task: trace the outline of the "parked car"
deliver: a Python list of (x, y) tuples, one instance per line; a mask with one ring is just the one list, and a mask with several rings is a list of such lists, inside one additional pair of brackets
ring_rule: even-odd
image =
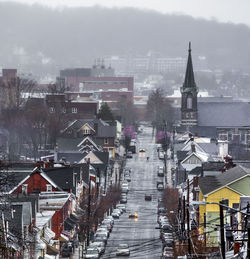
[(109, 221), (113, 227), (114, 223), (114, 220), (112, 216), (110, 215), (111, 216), (107, 216), (103, 219), (106, 220), (108, 222)]
[(122, 210), (121, 210), (117, 208), (112, 211), (115, 212), (119, 214), (119, 216), (123, 213)]
[(124, 178), (126, 181), (131, 182), (131, 179), (130, 175), (125, 175)]
[(123, 211), (124, 212), (126, 212), (126, 206), (123, 204), (117, 204), (116, 207), (117, 208)]
[(108, 236), (106, 237), (109, 237), (110, 233), (108, 229), (104, 226), (100, 227), (96, 230), (96, 233), (104, 233)]
[(119, 219), (120, 216), (119, 213), (115, 212), (111, 212), (113, 213), (111, 214), (113, 218), (118, 219)]
[(112, 221), (107, 220), (103, 220), (101, 224), (101, 226), (106, 226), (106, 227), (109, 231), (110, 233), (112, 230), (113, 226), (111, 222)]
[(105, 246), (103, 242), (92, 242), (94, 243), (90, 243), (89, 248), (91, 248), (98, 249), (99, 253), (99, 254), (103, 254), (105, 251)]
[(166, 213), (166, 209), (163, 207), (158, 207), (157, 213), (159, 214), (157, 215), (165, 214)]
[(122, 197), (120, 201), (120, 203), (125, 204), (127, 203), (127, 197)]
[(158, 184), (157, 187), (158, 190), (160, 191), (164, 190), (164, 185), (162, 184)]
[(95, 248), (88, 248), (85, 255), (85, 258), (100, 258), (99, 250)]
[(104, 233), (98, 233), (96, 234), (95, 235), (95, 239), (93, 239), (97, 242), (104, 242), (106, 246), (107, 242), (107, 238), (108, 239), (106, 234)]
[(119, 256), (129, 256), (130, 254), (130, 250), (128, 245), (126, 244), (120, 244), (117, 249), (116, 251), (116, 255)]
[(133, 158), (132, 152), (130, 151), (128, 151), (126, 157), (127, 158)]
[(128, 188), (126, 187), (121, 187), (121, 193), (123, 193), (127, 194), (128, 192)]
[(150, 194), (145, 194), (145, 198), (144, 196), (145, 200), (146, 201), (151, 201), (152, 199), (152, 195)]
[(159, 166), (157, 171), (157, 175), (160, 177), (163, 177), (164, 175), (164, 168), (161, 166)]

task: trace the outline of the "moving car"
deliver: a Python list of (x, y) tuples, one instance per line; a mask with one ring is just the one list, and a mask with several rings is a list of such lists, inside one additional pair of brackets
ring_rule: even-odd
[(140, 147), (139, 152), (145, 152), (147, 151), (143, 148), (141, 148)]
[(94, 248), (88, 248), (85, 255), (85, 258), (100, 258), (99, 251), (98, 249)]
[(150, 194), (145, 194), (145, 201), (151, 201), (152, 199), (152, 195)]
[(116, 251), (116, 255), (119, 256), (129, 256), (130, 254), (130, 250), (128, 245), (126, 244), (120, 244), (117, 249)]
[(138, 213), (136, 212), (132, 213), (129, 213), (129, 218), (138, 218)]

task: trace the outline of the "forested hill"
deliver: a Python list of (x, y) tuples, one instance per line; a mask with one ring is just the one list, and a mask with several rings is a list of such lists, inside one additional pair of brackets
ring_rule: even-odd
[(133, 9), (109, 9), (98, 7), (85, 8), (51, 9), (36, 5), (30, 6), (6, 2), (0, 4), (0, 30), (1, 34), (0, 49), (0, 66), (13, 66), (18, 63), (28, 66), (48, 68), (55, 66), (62, 67), (90, 65), (95, 58), (111, 54), (141, 54), (145, 55), (151, 50), (159, 52), (164, 56), (174, 57), (179, 56), (186, 56), (188, 41), (192, 41), (193, 54), (206, 56), (210, 67), (242, 69), (246, 71), (250, 68), (250, 28), (244, 25), (240, 25), (221, 23), (199, 19), (195, 19), (189, 16), (179, 15), (164, 15), (156, 12), (144, 11)]

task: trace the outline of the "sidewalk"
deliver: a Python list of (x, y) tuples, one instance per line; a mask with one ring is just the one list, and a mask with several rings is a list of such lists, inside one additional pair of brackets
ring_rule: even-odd
[(85, 252), (84, 247), (82, 243), (79, 243), (79, 244), (78, 248), (75, 248), (74, 254), (69, 258), (71, 259), (80, 259), (84, 258), (83, 256)]

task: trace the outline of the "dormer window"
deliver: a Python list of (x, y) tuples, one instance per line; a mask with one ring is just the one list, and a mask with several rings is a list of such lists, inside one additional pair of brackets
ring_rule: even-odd
[(83, 132), (84, 135), (89, 135), (90, 134), (90, 130), (88, 129), (84, 129)]
[(52, 185), (50, 184), (48, 184), (46, 185), (47, 189), (46, 191), (48, 192), (52, 192)]
[(104, 140), (104, 144), (108, 144), (109, 142), (108, 138), (105, 138)]
[(50, 107), (49, 110), (50, 113), (55, 113), (55, 108), (54, 107)]
[(77, 113), (77, 108), (76, 107), (72, 107), (72, 113)]
[(62, 109), (62, 113), (66, 113), (66, 108), (64, 106)]
[(23, 184), (22, 187), (22, 194), (27, 194), (28, 192), (28, 184)]

